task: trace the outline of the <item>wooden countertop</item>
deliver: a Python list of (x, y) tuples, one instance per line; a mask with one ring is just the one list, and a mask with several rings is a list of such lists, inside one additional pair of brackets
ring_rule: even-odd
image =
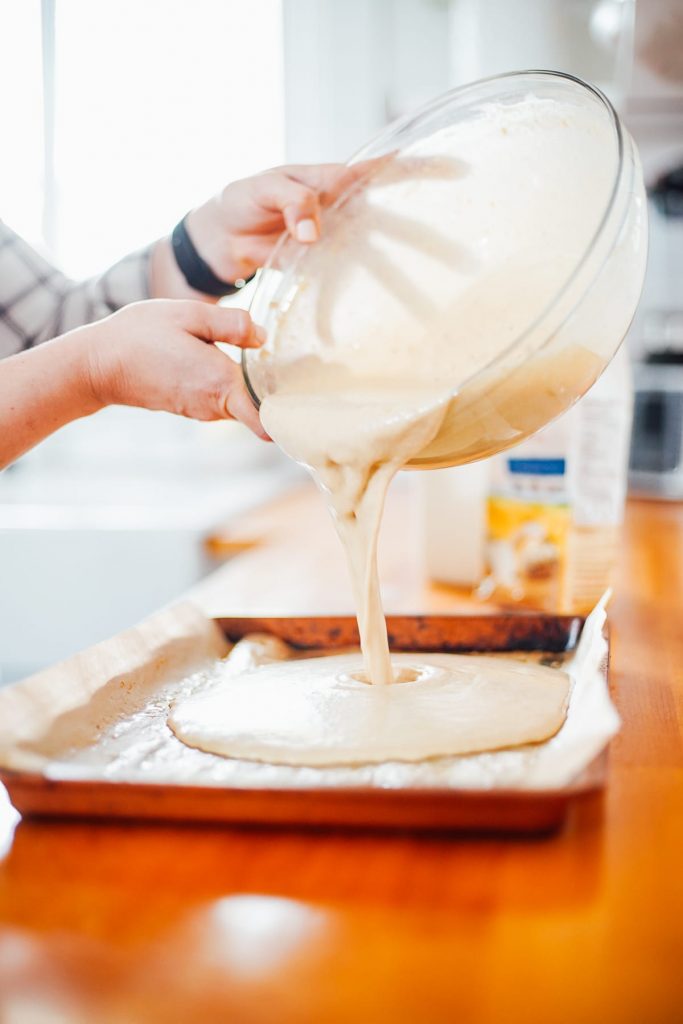
[[(426, 1022), (668, 1024), (683, 1020), (683, 743), (683, 506), (633, 501), (628, 510), (620, 575), (610, 615), (613, 633), (613, 676), (624, 729), (612, 746), (610, 783), (603, 804), (586, 807), (561, 834), (534, 842), (214, 828), (22, 822), (11, 839), (12, 812), (0, 809), (7, 849), (0, 865), (0, 1019), (7, 1024), (120, 1024), (189, 1022), (414, 1024)], [(227, 543), (241, 552), (192, 595), (212, 613), (248, 613), (349, 611), (350, 599), (338, 550), (319, 501), (307, 490), (250, 519)], [(465, 606), (446, 591), (425, 586), (407, 517), (413, 513), (408, 494), (398, 491), (388, 513), (382, 557), (388, 610), (457, 610)]]

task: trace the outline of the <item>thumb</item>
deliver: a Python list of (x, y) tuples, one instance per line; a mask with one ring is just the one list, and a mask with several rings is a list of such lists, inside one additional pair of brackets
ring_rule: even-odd
[(189, 332), (202, 340), (212, 343), (227, 343), (243, 348), (257, 348), (266, 341), (266, 329), (254, 324), (248, 312), (242, 309), (213, 305), (199, 301), (187, 301), (184, 305), (184, 326)]
[(259, 414), (251, 398), (248, 393), (239, 369), (235, 365), (235, 371), (225, 390), (223, 398), (224, 415), (228, 418), (238, 420), (244, 424), (263, 440), (270, 441), (271, 439), (264, 429), (260, 420)]

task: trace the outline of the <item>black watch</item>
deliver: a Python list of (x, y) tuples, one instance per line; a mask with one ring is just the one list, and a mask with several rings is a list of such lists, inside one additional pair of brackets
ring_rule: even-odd
[(199, 254), (188, 232), (185, 217), (174, 228), (171, 238), (173, 251), (176, 262), (187, 284), (193, 289), (204, 294), (216, 297), (223, 297), (233, 294), (238, 291), (253, 278), (254, 274), (246, 279), (241, 279), (235, 282), (226, 282), (217, 277), (211, 268)]

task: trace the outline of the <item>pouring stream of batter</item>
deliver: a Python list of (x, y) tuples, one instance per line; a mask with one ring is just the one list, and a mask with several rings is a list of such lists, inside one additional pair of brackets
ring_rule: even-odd
[[(479, 117), (444, 128), (407, 151), (408, 160), (383, 165), (367, 187), (327, 218), (323, 240), (308, 252), (284, 292), (270, 344), (250, 364), (263, 372), (261, 416), (265, 429), (288, 455), (308, 467), (327, 501), (349, 562), (367, 680), (378, 685), (393, 681), (377, 571), (377, 540), (386, 491), (395, 473), (407, 463), (452, 466), (501, 451), (550, 421), (590, 387), (605, 363), (583, 337), (544, 351), (548, 328), (537, 315), (560, 291), (585, 251), (604, 210), (613, 174), (596, 111), (529, 96), (514, 104), (488, 105)], [(514, 341), (519, 350), (514, 360), (504, 358)], [(424, 175), (414, 178), (415, 159), (422, 161)], [(531, 169), (547, 184), (539, 189)]]
[(349, 564), (367, 678), (371, 683), (390, 683), (394, 680), (389, 653), (386, 625), (382, 608), (377, 565), (377, 541), (387, 488), (398, 470), (433, 439), (442, 423), (449, 395), (430, 390), (409, 390), (369, 383), (348, 392), (305, 391), (305, 375), (300, 375), (296, 392), (271, 395), (262, 403), (261, 416), (265, 427), (286, 453), (309, 468), (326, 499)]

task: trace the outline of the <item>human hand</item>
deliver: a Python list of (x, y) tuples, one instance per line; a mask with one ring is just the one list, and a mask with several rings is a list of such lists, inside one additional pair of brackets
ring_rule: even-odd
[(73, 333), (80, 334), (86, 347), (86, 374), (94, 401), (100, 406), (119, 404), (166, 411), (202, 421), (229, 419), (240, 420), (262, 439), (269, 440), (244, 384), (240, 365), (215, 346), (217, 342), (234, 344), (241, 348), (258, 347), (265, 339), (265, 332), (254, 324), (245, 310), (215, 306), (192, 300), (150, 300), (129, 305), (105, 319)]
[(229, 184), (217, 195), (187, 215), (188, 230), (199, 252), (218, 277), (227, 282), (249, 277), (259, 267), (265, 264), (281, 234), (286, 230), (300, 243), (311, 243), (319, 239), (321, 210), (330, 205), (353, 184), (368, 174), (370, 161), (349, 167), (341, 164), (299, 165), (279, 167)]

